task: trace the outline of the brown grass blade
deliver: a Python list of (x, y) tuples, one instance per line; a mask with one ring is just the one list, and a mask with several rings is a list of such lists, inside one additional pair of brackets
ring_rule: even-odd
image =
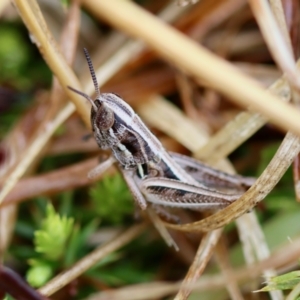
[(213, 215), (195, 223), (180, 225), (166, 224), (167, 227), (184, 231), (201, 231), (206, 232), (224, 226), (252, 209), (258, 202), (262, 201), (278, 182), (292, 162), (298, 154), (300, 150), (300, 139), (296, 136), (290, 133), (288, 133), (282, 143), (272, 160), (253, 186), (239, 199), (221, 211), (218, 212)]
[(190, 267), (183, 281), (179, 291), (174, 300), (183, 300), (188, 298), (192, 290), (191, 286), (197, 281), (204, 271), (210, 259), (214, 252), (216, 244), (217, 244), (221, 236), (223, 229), (218, 229), (213, 231), (212, 231), (203, 236), (201, 242), (199, 246), (193, 262)]
[[(291, 106), (285, 103), (280, 102), (277, 98), (264, 91), (258, 83), (242, 74), (225, 61), (217, 57), (170, 27), (159, 21), (154, 17), (131, 2), (108, 1), (102, 0), (85, 0), (83, 3), (87, 6), (93, 8), (93, 13), (102, 17), (121, 29), (136, 37), (144, 40), (154, 49), (170, 62), (196, 78), (207, 83), (213, 88), (221, 92), (240, 105), (247, 107), (249, 106), (268, 117), (276, 125), (285, 130), (291, 130), (292, 132), (300, 134), (300, 127), (298, 121), (300, 118), (300, 113)], [(118, 5), (118, 10), (114, 9)]]

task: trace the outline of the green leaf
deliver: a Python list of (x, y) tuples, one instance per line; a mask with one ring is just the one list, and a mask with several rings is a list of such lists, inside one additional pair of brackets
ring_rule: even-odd
[(36, 252), (43, 253), (45, 256), (47, 258), (54, 261), (61, 257), (65, 250), (65, 246), (70, 235), (72, 230), (74, 221), (72, 218), (62, 217), (56, 213), (52, 205), (48, 204), (46, 211), (46, 217), (42, 223), (41, 230), (35, 231), (34, 236), (34, 240), (35, 248)]
[(274, 277), (270, 279), (268, 285), (257, 291), (260, 292), (266, 292), (276, 290), (284, 290), (293, 289), (296, 285), (300, 283), (300, 270), (298, 271), (294, 271), (278, 276)]
[(52, 265), (44, 261), (40, 260), (30, 260), (29, 262), (32, 266), (28, 270), (26, 274), (26, 278), (29, 284), (34, 287), (36, 288), (40, 287), (46, 283), (53, 275), (54, 271)]

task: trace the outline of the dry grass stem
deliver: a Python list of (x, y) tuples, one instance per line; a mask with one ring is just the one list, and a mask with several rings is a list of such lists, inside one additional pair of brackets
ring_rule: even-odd
[(242, 300), (244, 299), (240, 290), (237, 282), (233, 276), (232, 277), (233, 272), (232, 267), (229, 260), (229, 255), (228, 251), (227, 246), (224, 239), (220, 239), (219, 243), (216, 245), (216, 249), (215, 255), (222, 273), (226, 279), (226, 288), (230, 297), (230, 299), (235, 300)]
[(270, 6), (276, 20), (282, 33), (285, 40), (286, 45), (289, 47), (290, 51), (290, 52), (293, 56), (293, 52), (291, 40), (289, 34), (288, 28), (286, 22), (284, 13), (283, 8), (282, 2), (279, 0), (270, 0)]
[[(235, 55), (246, 53), (251, 49), (255, 49), (260, 47), (265, 44), (265, 43), (261, 35), (256, 31), (252, 32), (248, 32), (242, 33), (240, 35), (236, 36), (234, 40), (233, 39), (230, 45), (230, 54)], [(213, 49), (217, 48), (220, 43), (219, 36), (217, 35), (209, 38), (207, 43), (209, 47)]]
[[(249, 235), (247, 230), (249, 230), (250, 223), (249, 220), (252, 219), (248, 217), (248, 214), (245, 214), (240, 217), (236, 219), (236, 224), (238, 225), (237, 230), (238, 228), (239, 240), (240, 240), (243, 251), (245, 261), (248, 266), (254, 264), (256, 260), (256, 256), (253, 248), (252, 241), (251, 237)], [(251, 212), (250, 214), (255, 214), (255, 212)], [(255, 216), (254, 219), (256, 219)], [(256, 228), (256, 226), (253, 227)]]
[[(282, 246), (271, 254), (270, 257), (250, 266), (234, 269), (232, 275), (239, 282), (244, 283), (257, 278), (264, 270), (273, 268), (278, 269), (283, 266), (288, 265), (295, 262), (294, 259), (299, 257), (300, 244), (300, 240), (299, 238), (290, 243), (285, 244), (287, 245)], [(207, 289), (222, 288), (226, 283), (226, 278), (222, 275), (215, 275), (213, 276), (203, 276), (195, 285), (195, 289), (199, 289), (202, 290)]]
[[(249, 283), (249, 281), (254, 280), (266, 269), (276, 268), (277, 269), (285, 265), (288, 265), (295, 262), (299, 257), (300, 245), (300, 239), (293, 240), (293, 242), (283, 246), (272, 254), (269, 258), (253, 265), (232, 270), (233, 281), (234, 280), (240, 283)], [(176, 292), (179, 288), (181, 283), (175, 282), (176, 283), (152, 282), (151, 283), (129, 286), (123, 287), (119, 289), (104, 291), (86, 299), (91, 300), (96, 300), (132, 299), (145, 300), (162, 297), (165, 297)], [(192, 287), (194, 291), (202, 291), (219, 289), (223, 289), (227, 283), (227, 279), (222, 273), (217, 275), (203, 275)], [(137, 297), (134, 296), (134, 291), (137, 291)], [(187, 288), (191, 288), (188, 285)]]
[[(21, 179), (7, 196), (0, 206), (2, 212), (2, 207), (18, 203), (28, 199), (36, 197), (39, 195), (49, 195), (76, 188), (88, 185), (101, 178), (101, 176), (90, 180), (87, 176), (89, 171), (99, 164), (99, 158), (97, 157), (88, 159), (79, 163), (59, 169), (39, 175)], [(115, 170), (111, 168), (109, 171), (106, 171), (105, 176), (110, 175), (115, 173)]]
[[(88, 107), (82, 99), (82, 97), (70, 91), (66, 86), (71, 86), (79, 90), (82, 90), (81, 86), (75, 74), (62, 55), (56, 42), (49, 30), (37, 3), (35, 0), (24, 1), (20, 0), (15, 0), (15, 4), (23, 21), (27, 27), (39, 50), (50, 68), (59, 81), (66, 93), (73, 102), (85, 123), (90, 128), (90, 124)], [(76, 109), (71, 107), (65, 111), (71, 110), (70, 114)]]
[[(209, 6), (204, 6), (205, 10), (201, 5), (193, 7), (192, 11), (190, 15), (194, 16), (197, 20), (194, 26), (187, 30), (187, 35), (191, 37), (192, 39), (197, 40), (201, 40), (212, 30), (227, 20), (231, 18), (232, 15), (234, 15), (245, 7), (246, 3), (244, 0), (227, 0), (225, 1), (217, 1), (211, 2)], [(199, 14), (203, 18), (199, 19)]]
[[(291, 106), (282, 102), (275, 97), (263, 90), (259, 84), (253, 80), (242, 74), (229, 64), (206, 50), (172, 28), (159, 21), (154, 17), (131, 2), (120, 2), (116, 0), (109, 1), (101, 0), (86, 0), (82, 3), (89, 7), (93, 7), (94, 14), (101, 16), (116, 26), (136, 37), (142, 39), (166, 59), (176, 66), (199, 80), (207, 82), (211, 87), (226, 95), (240, 105), (256, 110), (270, 119), (270, 121), (286, 131), (291, 130), (292, 132), (300, 134), (300, 127), (298, 121), (300, 118), (300, 113)], [(177, 44), (177, 48), (172, 46)], [(117, 5), (118, 10), (114, 9)], [(159, 35), (155, 34), (160, 31)]]
[(239, 114), (231, 121), (226, 124), (222, 129), (212, 136), (209, 140), (203, 147), (199, 148), (195, 152), (195, 157), (211, 165), (216, 165), (218, 161), (226, 157), (235, 150), (258, 130), (267, 123), (267, 119), (259, 113), (249, 112), (246, 111)]
[(17, 207), (15, 206), (11, 206), (0, 210), (0, 263), (1, 265), (5, 253), (10, 244), (12, 238), (15, 225), (15, 223), (17, 215)]
[(201, 231), (206, 232), (224, 226), (252, 209), (257, 203), (263, 200), (266, 196), (275, 186), (291, 164), (300, 150), (300, 141), (298, 137), (288, 132), (281, 145), (272, 160), (253, 186), (247, 191), (236, 201), (221, 211), (217, 212), (217, 213), (200, 221), (189, 224), (182, 225), (166, 224), (167, 227), (184, 231)]
[(86, 131), (79, 131), (79, 134), (75, 136), (64, 136), (52, 139), (51, 143), (48, 148), (47, 146), (47, 150), (46, 154), (49, 155), (54, 155), (72, 153), (94, 153), (99, 151), (99, 148), (95, 140), (91, 139), (87, 141), (82, 140), (81, 136), (83, 136), (88, 132)]
[(20, 159), (20, 163), (9, 173), (7, 178), (4, 182), (3, 187), (0, 192), (0, 204), (12, 189), (20, 178), (21, 178), (37, 156), (43, 148), (47, 143), (59, 125), (63, 123), (70, 115), (74, 110), (74, 105), (70, 103), (63, 108), (52, 122), (47, 124), (47, 125), (44, 129), (43, 134), (40, 134), (37, 139), (34, 140), (23, 153)]
[(53, 294), (60, 289), (65, 286), (69, 283), (74, 280), (85, 272), (106, 256), (120, 248), (131, 241), (139, 235), (144, 231), (146, 227), (145, 223), (137, 225), (130, 228), (116, 238), (113, 238), (113, 240), (97, 248), (92, 252), (77, 262), (74, 266), (69, 269), (58, 275), (47, 283), (46, 285), (39, 289), (39, 292), (44, 295), (49, 296)]
[(150, 282), (152, 283), (139, 284), (123, 287), (118, 289), (114, 289), (97, 293), (84, 299), (87, 300), (148, 300), (157, 299), (160, 297), (166, 296), (175, 293), (179, 289), (180, 285), (179, 283), (172, 283)]
[[(292, 59), (294, 59), (294, 52), (290, 35), (288, 29), (284, 13), (283, 8), (282, 2), (278, 0), (271, 0), (270, 3), (271, 8), (275, 18), (278, 24), (281, 31), (286, 44), (290, 51), (290, 56), (291, 54)], [(295, 70), (295, 72), (294, 76), (298, 76), (296, 78), (290, 79), (288, 75), (287, 77), (288, 77), (292, 92), (292, 100), (296, 105), (299, 104), (300, 98), (300, 93), (299, 84), (298, 87), (295, 83), (300, 74), (299, 70)]]
[(266, 1), (258, 0), (260, 1), (252, 0), (250, 2), (252, 10), (256, 18), (261, 30), (265, 40), (274, 59), (278, 65), (286, 75), (291, 85), (296, 89), (298, 94), (300, 93), (300, 79), (299, 72), (296, 67), (290, 42), (287, 42), (288, 36), (284, 37), (283, 32), (285, 32), (281, 29), (276, 21), (269, 5)]
[[(15, 168), (10, 171), (5, 180), (0, 195), (0, 204), (16, 183), (32, 164), (60, 124), (64, 122), (74, 110), (74, 106), (71, 104), (66, 105), (60, 112), (57, 101), (63, 97), (63, 95), (58, 87), (57, 83), (54, 83), (52, 97), (57, 104), (56, 107), (52, 107), (44, 121), (41, 124), (31, 144), (23, 152), (18, 163)], [(51, 57), (57, 53), (57, 46), (54, 42), (54, 40), (47, 28), (47, 26), (36, 2), (32, 0), (32, 1), (20, 3), (16, 1), (18, 7), (24, 20), (28, 25), (36, 39), (35, 41), (40, 45), (41, 49), (47, 48), (45, 56)], [(71, 24), (71, 26), (66, 28), (64, 31), (67, 36), (70, 29), (74, 33), (74, 24), (79, 22), (79, 17), (78, 6), (75, 4), (72, 8), (71, 12), (72, 16), (67, 24)], [(76, 42), (76, 38), (73, 43), (69, 43), (68, 47), (64, 50), (69, 51), (69, 62), (73, 58), (71, 54), (75, 52)], [(62, 66), (67, 65), (64, 59), (60, 58), (59, 62), (64, 61)], [(77, 11), (77, 19), (76, 16), (76, 9)]]
[(270, 66), (266, 64), (256, 64), (250, 63), (238, 62), (234, 64), (236, 66), (241, 70), (250, 76), (254, 78), (262, 83), (267, 87), (272, 85), (282, 74), (280, 70), (278, 70), (276, 66)]
[[(210, 139), (207, 144), (195, 152), (195, 156), (209, 164), (213, 164), (226, 157), (256, 132), (264, 125), (267, 123), (267, 119), (259, 113), (251, 112), (242, 112), (229, 122), (218, 132), (212, 137)], [(286, 78), (282, 77), (269, 87), (270, 92), (278, 96), (281, 100), (286, 102), (290, 100), (290, 91)], [(297, 62), (297, 67), (300, 68), (300, 61)]]
[[(76, 50), (77, 46), (78, 36), (80, 25), (80, 13), (79, 0), (75, 0), (77, 1), (73, 1), (68, 11), (66, 22), (60, 37), (60, 47), (62, 54), (63, 54), (67, 64), (71, 66), (75, 58)], [(62, 106), (65, 101), (66, 96), (63, 88), (56, 77), (54, 77), (53, 80), (51, 91), (49, 98), (49, 100), (52, 104), (45, 118), (45, 122), (47, 123), (47, 119), (51, 120), (53, 116), (57, 113)]]
[(188, 298), (192, 290), (190, 286), (197, 281), (197, 279), (201, 276), (205, 269), (210, 259), (214, 252), (216, 244), (217, 244), (222, 233), (222, 229), (218, 229), (205, 234), (202, 238), (193, 262), (190, 267), (183, 281), (179, 291), (174, 300), (183, 300)]
[[(262, 261), (268, 258), (271, 254), (269, 249), (263, 232), (261, 226), (260, 226), (255, 213), (246, 214), (237, 219), (238, 226), (240, 239), (245, 241), (242, 245), (248, 244), (248, 241), (250, 241), (250, 247), (251, 247), (250, 251), (254, 254), (258, 261)], [(277, 276), (277, 272), (272, 268), (270, 269), (264, 269), (263, 275), (268, 283), (269, 278), (272, 277)], [(269, 291), (270, 295), (273, 300), (279, 300), (283, 299), (283, 295), (282, 291)], [(251, 266), (254, 262), (254, 257), (250, 253), (250, 256), (244, 255), (247, 262), (248, 266)], [(249, 253), (249, 249), (243, 252), (245, 253)], [(256, 286), (253, 290), (257, 289)]]
[[(158, 95), (148, 97), (147, 101), (143, 101), (139, 106), (137, 110), (139, 114), (148, 124), (152, 125), (166, 133), (170, 136), (174, 138), (181, 143), (186, 147), (193, 152), (200, 148), (208, 139), (208, 134), (206, 131), (206, 126), (200, 127), (200, 125), (194, 122), (189, 119), (177, 108), (173, 105), (169, 103), (162, 97)], [(179, 131), (177, 126), (180, 122), (181, 126)]]
[(200, 119), (198, 114), (195, 110), (195, 108), (193, 104), (193, 87), (190, 80), (189, 79), (186, 75), (181, 72), (178, 72), (175, 77), (179, 92), (181, 101), (183, 106), (183, 110), (188, 118), (192, 120), (196, 123), (206, 132), (210, 132), (209, 126), (203, 121)]

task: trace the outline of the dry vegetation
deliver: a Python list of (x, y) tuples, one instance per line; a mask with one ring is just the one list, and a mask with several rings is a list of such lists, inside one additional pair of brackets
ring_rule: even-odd
[[(20, 18), (23, 22), (16, 27), (28, 45), (20, 45), (20, 50), (31, 58), (31, 68), (38, 72), (37, 65), (42, 62), (35, 47), (53, 74), (51, 87), (39, 77), (50, 76), (45, 67), (41, 67), (39, 75), (31, 78), (32, 72), (4, 77), (5, 63), (16, 60), (0, 40), (1, 100), (0, 196), (0, 260), (6, 267), (0, 265), (0, 300), (6, 292), (18, 299), (131, 299), (300, 299), (300, 276), (296, 273), (275, 283), (269, 278), (299, 269), (300, 247), (300, 168), (299, 163), (300, 137), (300, 73), (296, 59), (300, 52), (300, 5), (298, 0), (245, 0), (155, 1), (139, 1), (139, 5), (131, 1), (109, 0), (74, 0), (68, 5), (56, 1), (14, 0), (14, 6), (3, 0), (0, 4), (0, 26), (12, 26)], [(166, 224), (180, 251), (168, 247), (156, 232), (152, 223), (142, 216), (135, 218), (133, 205), (125, 185), (115, 169), (111, 168), (96, 183), (87, 178), (87, 174), (98, 162), (101, 152), (93, 140), (86, 141), (81, 138), (90, 132), (89, 106), (81, 97), (66, 88), (71, 86), (92, 96), (93, 87), (82, 52), (83, 47), (88, 49), (94, 63), (101, 91), (117, 93), (135, 109), (168, 150), (188, 154), (226, 172), (257, 176), (257, 181), (239, 200), (214, 215), (177, 211), (184, 225)], [(37, 235), (58, 233), (56, 249), (52, 242), (38, 241)], [(12, 273), (12, 269), (29, 280), (44, 297), (37, 294)], [(19, 93), (27, 93), (33, 99), (23, 106), (12, 98)], [(252, 293), (269, 283), (270, 292)], [(4, 127), (4, 117), (11, 114), (10, 127)], [(69, 217), (62, 221), (56, 212)], [(11, 113), (16, 106), (22, 107), (17, 112)], [(30, 32), (31, 46), (25, 27)], [(292, 172), (286, 172), (292, 163)]]

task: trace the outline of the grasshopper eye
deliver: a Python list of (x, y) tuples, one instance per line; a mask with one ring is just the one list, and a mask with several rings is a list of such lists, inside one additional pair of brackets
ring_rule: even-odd
[(94, 127), (95, 126), (97, 127), (101, 130), (106, 130), (110, 129), (113, 125), (115, 120), (113, 111), (108, 107), (104, 104), (100, 104), (102, 105), (98, 106), (98, 110), (95, 112), (94, 121), (92, 122)]

